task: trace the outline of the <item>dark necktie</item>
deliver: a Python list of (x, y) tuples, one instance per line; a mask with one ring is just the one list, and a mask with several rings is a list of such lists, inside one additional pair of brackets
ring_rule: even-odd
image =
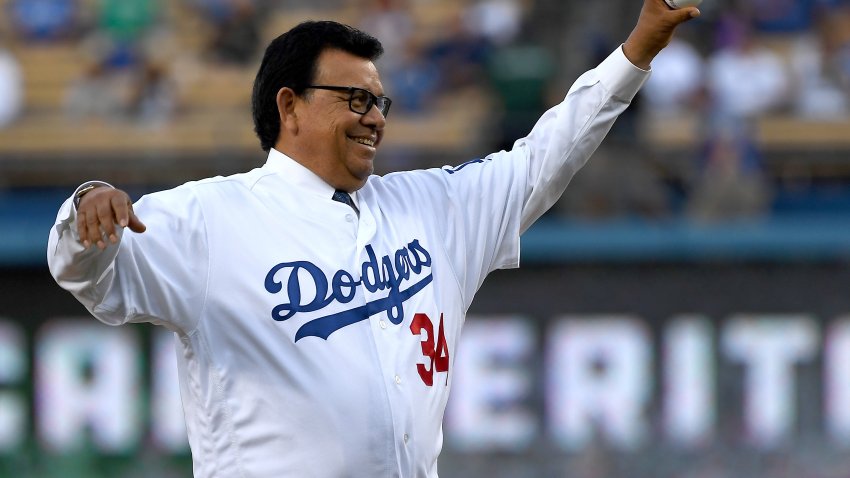
[(341, 190), (336, 190), (331, 198), (334, 200), (348, 205), (359, 215), (359, 211), (350, 195), (346, 192)]

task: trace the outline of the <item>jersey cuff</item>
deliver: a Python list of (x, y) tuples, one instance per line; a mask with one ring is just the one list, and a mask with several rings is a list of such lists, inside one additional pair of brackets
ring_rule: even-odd
[(641, 69), (629, 61), (622, 50), (622, 45), (613, 52), (601, 63), (595, 69), (597, 73), (599, 80), (608, 90), (616, 98), (629, 102), (632, 100), (650, 75), (650, 71)]

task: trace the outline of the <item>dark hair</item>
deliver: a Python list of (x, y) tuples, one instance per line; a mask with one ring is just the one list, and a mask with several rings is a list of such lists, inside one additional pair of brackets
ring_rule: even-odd
[(318, 57), (325, 49), (338, 49), (374, 61), (384, 52), (380, 42), (372, 36), (350, 26), (331, 21), (306, 21), (277, 37), (267, 47), (254, 83), (252, 97), (252, 108), (255, 131), (260, 140), (262, 149), (267, 152), (275, 145), (280, 131), (280, 120), (275, 96), (282, 87), (289, 87), (300, 96), (315, 78)]

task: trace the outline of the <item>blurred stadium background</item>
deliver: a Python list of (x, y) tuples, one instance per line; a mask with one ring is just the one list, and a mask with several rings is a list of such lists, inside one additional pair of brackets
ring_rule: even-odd
[[(850, 476), (850, 191), (850, 4), (844, 0), (704, 0), (701, 18), (682, 27), (676, 41), (653, 63), (653, 77), (555, 208), (523, 237), (523, 269), (494, 273), (479, 293), (457, 354), (440, 471), (445, 477), (686, 477), (845, 478)], [(559, 1), (537, 0), (0, 0), (0, 477), (191, 477), (168, 335), (146, 327), (109, 328), (98, 324), (48, 276), (44, 257), (47, 234), (59, 205), (81, 181), (98, 178), (123, 187), (136, 196), (209, 175), (236, 173), (259, 165), (266, 159), (252, 133), (249, 99), (253, 76), (265, 43), (302, 19), (332, 18), (362, 27), (384, 41), (387, 52), (380, 64), (386, 91), (394, 100), (387, 138), (377, 160), (378, 172), (456, 164), (511, 145), (546, 107), (560, 100), (571, 83), (624, 40), (639, 13), (640, 0)]]

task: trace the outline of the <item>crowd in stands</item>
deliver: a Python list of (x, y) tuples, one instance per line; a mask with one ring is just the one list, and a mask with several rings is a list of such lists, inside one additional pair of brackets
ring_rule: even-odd
[[(583, 208), (567, 208), (568, 214), (592, 217), (618, 215), (647, 216), (648, 205), (651, 217), (679, 212), (698, 221), (753, 220), (767, 216), (779, 186), (765, 166), (765, 149), (757, 131), (762, 119), (774, 117), (793, 117), (802, 125), (820, 122), (847, 122), (850, 117), (850, 2), (838, 0), (740, 0), (702, 4), (703, 14), (699, 21), (686, 25), (680, 35), (653, 61), (653, 74), (633, 106), (640, 111), (640, 120), (674, 128), (693, 119), (696, 148), (681, 160), (690, 166), (683, 178), (685, 197), (682, 201), (659, 200), (660, 196), (671, 196), (670, 189), (653, 170), (652, 159), (640, 161), (641, 153), (631, 155), (630, 161), (623, 161), (624, 151), (613, 141), (606, 142), (597, 155), (602, 157), (601, 164), (590, 164), (591, 175), (577, 180), (591, 182), (578, 196)], [(653, 147), (641, 142), (641, 138), (632, 137), (627, 149), (652, 151)], [(625, 171), (641, 184), (633, 188), (619, 176)], [(634, 162), (641, 163), (635, 171)]]
[[(412, 118), (437, 114), (447, 105), (463, 109), (472, 90), (486, 97), (486, 113), (480, 117), (479, 133), (469, 132), (469, 138), (486, 138), (480, 146), (489, 150), (510, 147), (513, 140), (527, 132), (541, 112), (564, 94), (553, 86), (564, 72), (559, 62), (564, 55), (582, 54), (588, 68), (608, 54), (628, 31), (608, 39), (588, 28), (586, 42), (561, 53), (557, 32), (540, 32), (540, 0), (373, 0), (345, 1), (195, 0), (1, 0), (8, 23), (0, 27), (0, 129), (28, 115), (26, 84), (19, 62), (32, 45), (57, 44), (72, 45), (82, 59), (74, 77), (65, 84), (59, 111), (71, 121), (125, 122), (144, 128), (161, 128), (180, 121), (188, 97), (225, 71), (239, 71), (249, 78), (255, 70), (264, 44), (281, 30), (273, 20), (312, 8), (315, 17), (339, 13), (344, 20), (376, 35), (387, 48), (380, 65), (387, 93), (394, 98), (393, 115)], [(685, 26), (678, 37), (653, 63), (654, 73), (627, 114), (622, 117), (590, 166), (578, 178), (555, 212), (569, 217), (662, 216), (679, 211), (701, 220), (756, 217), (770, 208), (773, 187), (757, 137), (756, 121), (769, 115), (787, 115), (803, 121), (847, 121), (850, 116), (850, 3), (845, 0), (712, 0), (704, 2), (702, 18)], [(685, 117), (696, 121), (696, 147), (680, 161), (688, 163), (683, 205), (670, 200), (669, 186), (655, 169), (652, 146), (642, 133), (648, 123), (675, 124)], [(448, 11), (437, 22), (423, 26), (422, 11)], [(615, 12), (622, 1), (609, 0), (604, 7)], [(247, 91), (243, 91), (245, 101), (235, 106), (248, 110)]]

